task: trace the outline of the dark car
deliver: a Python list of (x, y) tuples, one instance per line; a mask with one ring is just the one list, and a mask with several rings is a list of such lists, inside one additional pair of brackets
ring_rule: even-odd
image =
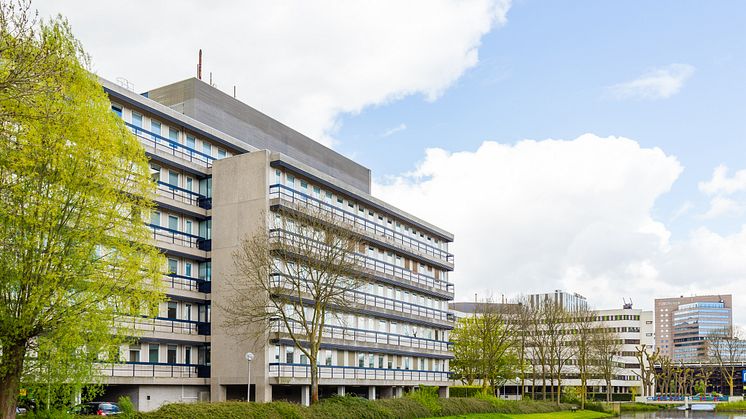
[(108, 402), (90, 402), (78, 405), (73, 408), (70, 413), (81, 415), (97, 415), (101, 416), (118, 415), (122, 413), (122, 411), (116, 403)]

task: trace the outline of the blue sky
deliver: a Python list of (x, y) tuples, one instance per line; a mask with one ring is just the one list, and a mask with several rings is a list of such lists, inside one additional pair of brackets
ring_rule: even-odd
[[(654, 214), (668, 221), (687, 200), (697, 205), (690, 213), (704, 212), (707, 202), (697, 189), (697, 182), (708, 179), (717, 165), (724, 164), (735, 170), (746, 166), (746, 25), (746, 3), (677, 1), (603, 2), (533, 1), (515, 1), (508, 14), (508, 23), (484, 36), (479, 51), (479, 63), (432, 103), (419, 94), (390, 104), (368, 108), (359, 114), (344, 116), (336, 136), (340, 141), (339, 149), (372, 168), (376, 178), (411, 170), (414, 162), (422, 159), (425, 147), (441, 147), (449, 151), (475, 150), (484, 139), (510, 144), (523, 139), (571, 139), (588, 132), (629, 137), (646, 147), (658, 147), (679, 159), (685, 169), (670, 193), (660, 196)], [(678, 93), (664, 100), (618, 99), (610, 96), (606, 87), (636, 78), (647, 71), (673, 63), (689, 64), (696, 69)], [(690, 217), (679, 217), (670, 224), (675, 235), (693, 226)], [(732, 227), (732, 220), (710, 222), (718, 231)], [(386, 131), (404, 124), (407, 128), (382, 138)]]
[(637, 301), (637, 307), (651, 308), (655, 297), (700, 293), (733, 293), (739, 323), (746, 324), (746, 269), (746, 58), (746, 2), (653, 1), (423, 0), (245, 2), (205, 2), (197, 0), (132, 1), (132, 7), (114, 9), (106, 2), (36, 0), (42, 16), (63, 13), (93, 59), (95, 72), (111, 80), (124, 76), (139, 92), (194, 76), (198, 49), (204, 50), (204, 74), (213, 73), (216, 87), (230, 93), (236, 84), (239, 99), (373, 169), (375, 195), (455, 233), (456, 269), (451, 276), (458, 298), (504, 294), (508, 296), (562, 288), (586, 295), (596, 308), (619, 307), (623, 296)]

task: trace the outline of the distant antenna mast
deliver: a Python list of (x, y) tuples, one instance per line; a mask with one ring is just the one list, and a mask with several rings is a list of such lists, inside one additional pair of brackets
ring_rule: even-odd
[(200, 81), (202, 78), (202, 49), (199, 49), (198, 58), (197, 73), (197, 77)]
[(630, 298), (628, 303), (626, 299), (626, 298), (623, 297), (623, 303), (624, 301), (623, 308), (626, 309), (632, 309), (633, 307), (633, 302), (631, 298)]

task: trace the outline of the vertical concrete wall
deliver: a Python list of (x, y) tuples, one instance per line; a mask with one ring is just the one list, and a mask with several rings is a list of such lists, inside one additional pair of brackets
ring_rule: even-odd
[(245, 238), (250, 237), (260, 230), (266, 230), (268, 199), (269, 152), (259, 151), (216, 161), (213, 167), (212, 231), (212, 295), (211, 358), (211, 400), (216, 401), (226, 400), (225, 385), (247, 385), (248, 365), (244, 357), (246, 352), (251, 351), (255, 356), (251, 366), (251, 382), (256, 385), (256, 401), (271, 401), (271, 387), (267, 384), (268, 366), (266, 343), (266, 336), (255, 338), (256, 327), (250, 330), (246, 336), (238, 337), (225, 326), (225, 315), (221, 307), (225, 305), (233, 293), (228, 282), (236, 273), (234, 265), (233, 253)]

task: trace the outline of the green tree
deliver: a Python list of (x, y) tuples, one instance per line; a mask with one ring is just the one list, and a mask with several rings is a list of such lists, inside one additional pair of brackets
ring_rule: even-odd
[(153, 314), (161, 298), (159, 272), (164, 264), (143, 221), (151, 209), (153, 189), (143, 148), (110, 109), (110, 104), (95, 76), (87, 70), (87, 59), (63, 18), (37, 22), (28, 3), (0, 3), (0, 215), (0, 416), (13, 419), (18, 392), (21, 382), (86, 383), (96, 381), (99, 362), (119, 362), (119, 346), (136, 332), (117, 318)]
[(496, 388), (508, 379), (516, 376), (520, 369), (520, 361), (516, 352), (517, 338), (515, 327), (517, 323), (509, 321), (516, 312), (508, 305), (495, 304), (488, 301), (477, 305), (474, 316), (460, 319), (451, 335), (451, 339), (454, 344), (454, 359), (450, 364), (453, 371), (469, 385), (476, 379), (480, 379), (484, 391), (488, 389), (494, 394)]

